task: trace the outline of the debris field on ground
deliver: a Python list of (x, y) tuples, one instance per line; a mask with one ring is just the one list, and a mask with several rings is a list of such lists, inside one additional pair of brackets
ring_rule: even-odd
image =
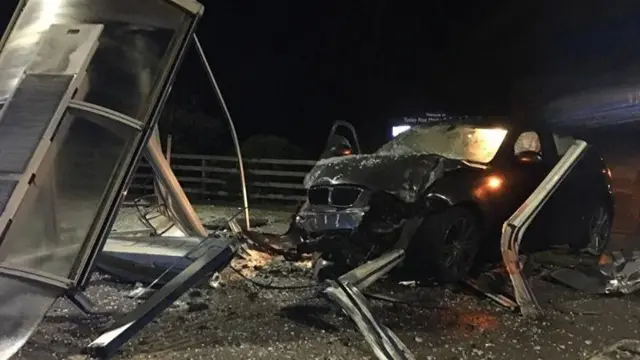
[[(314, 284), (309, 263), (293, 263), (251, 250), (249, 260), (235, 259), (233, 267), (256, 283), (249, 282), (230, 269), (225, 270), (216, 289), (207, 285), (190, 291), (151, 323), (132, 341), (122, 348), (120, 359), (217, 359), (222, 360), (251, 359), (374, 359), (370, 348), (349, 318), (320, 294), (317, 287), (304, 287), (300, 289), (264, 289), (254, 283), (289, 288)], [(499, 306), (462, 285), (456, 288), (418, 285), (406, 286), (389, 279), (375, 285), (367, 291), (394, 297), (401, 302), (370, 301), (374, 314), (402, 340), (418, 359), (512, 359), (515, 353), (520, 360), (555, 359), (612, 359), (630, 353), (632, 341), (640, 338), (640, 294), (635, 293), (622, 297), (610, 297), (586, 295), (538, 278), (531, 283), (546, 314), (542, 320), (526, 319)], [(114, 283), (107, 276), (95, 273), (86, 294), (103, 314), (87, 317), (79, 313), (65, 300), (60, 300), (49, 313), (43, 323), (14, 359), (81, 359), (82, 350), (116, 319), (133, 309), (140, 300), (127, 297), (136, 285)], [(613, 345), (624, 340), (621, 346)]]
[[(374, 313), (400, 337), (419, 359), (510, 359), (516, 351), (521, 359), (578, 359), (587, 357), (620, 340), (640, 338), (640, 297), (633, 295), (622, 298), (587, 297), (559, 286), (546, 283), (535, 284), (548, 316), (540, 321), (527, 320), (463, 289), (446, 289), (435, 287), (408, 287), (386, 281), (371, 289), (389, 294), (407, 303), (372, 302)], [(300, 359), (373, 359), (371, 351), (350, 320), (313, 290), (270, 290), (262, 289), (225, 271), (221, 286), (216, 289), (206, 288), (192, 290), (146, 328), (129, 344), (123, 348), (122, 359)], [(16, 359), (61, 359), (76, 355), (109, 324), (109, 315), (86, 318), (61, 299)], [(133, 285), (111, 283), (107, 277), (96, 274), (87, 293), (101, 311), (117, 316), (131, 310), (137, 302), (125, 296)], [(307, 266), (294, 267), (280, 258), (263, 264), (263, 268), (250, 275), (254, 281), (272, 286), (288, 286), (313, 283)]]

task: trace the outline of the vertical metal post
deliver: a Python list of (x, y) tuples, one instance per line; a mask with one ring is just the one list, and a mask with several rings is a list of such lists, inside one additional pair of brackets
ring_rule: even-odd
[(161, 145), (157, 138), (152, 135), (147, 145), (147, 158), (156, 175), (172, 200), (172, 205), (175, 205), (174, 210), (179, 218), (180, 224), (193, 232), (191, 235), (201, 236), (206, 237), (208, 234), (194, 210), (191, 204), (164, 156), (162, 152)]
[(167, 137), (167, 141), (166, 154), (165, 156), (169, 165), (170, 165), (171, 161), (172, 145), (172, 137), (170, 133)]
[[(167, 163), (171, 168), (171, 163), (172, 141), (172, 137), (170, 133), (167, 137), (166, 148), (166, 153), (165, 157), (167, 161)], [(166, 204), (167, 209), (172, 209), (172, 202), (166, 191), (166, 189), (163, 189), (163, 198), (166, 203), (165, 206)]]
[[(155, 203), (151, 205), (159, 205), (162, 203), (161, 199), (166, 199), (167, 195), (166, 191), (157, 177), (154, 177), (153, 182), (154, 197), (153, 196)], [(158, 127), (156, 126), (152, 135), (159, 143), (160, 141), (160, 133)]]
[(200, 59), (204, 67), (210, 82), (214, 90), (227, 119), (238, 159), (243, 200), (246, 228), (248, 231), (250, 228), (250, 217), (246, 181), (242, 156), (238, 138), (231, 115), (227, 107), (219, 87), (216, 81), (203, 49), (198, 38), (194, 33), (193, 37), (194, 43)]
[(200, 162), (201, 171), (200, 176), (200, 200), (202, 201), (206, 199), (206, 180), (207, 174), (205, 170), (206, 166), (207, 168), (207, 163), (206, 159), (202, 158)]

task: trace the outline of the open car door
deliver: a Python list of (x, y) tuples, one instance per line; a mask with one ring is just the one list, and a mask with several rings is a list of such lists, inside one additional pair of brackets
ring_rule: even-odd
[(323, 159), (336, 156), (341, 156), (355, 154), (360, 154), (361, 150), (355, 128), (352, 124), (346, 121), (338, 120), (332, 126), (326, 143), (321, 156), (320, 159)]
[(157, 122), (185, 49), (203, 9), (200, 4), (192, 0), (62, 0), (53, 3), (47, 0), (21, 0), (0, 45), (0, 99), (4, 99), (0, 113), (0, 321), (4, 324), (0, 333), (0, 358), (9, 358), (23, 345), (58, 297), (66, 296), (81, 308), (83, 302), (77, 291), (85, 286), (90, 278), (96, 256), (101, 251), (143, 150)]
[[(325, 159), (333, 157), (350, 155), (355, 154), (360, 154), (361, 150), (355, 128), (352, 124), (346, 121), (339, 120), (334, 122), (330, 130), (328, 138), (326, 142), (319, 160)], [(302, 231), (295, 222), (295, 217), (305, 202), (301, 201), (295, 211), (291, 219), (288, 230), (281, 236), (281, 241), (291, 244), (296, 244), (300, 239), (303, 234)]]

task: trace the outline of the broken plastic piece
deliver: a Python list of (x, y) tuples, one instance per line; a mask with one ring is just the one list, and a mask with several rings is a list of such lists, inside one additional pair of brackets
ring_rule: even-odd
[(573, 269), (563, 269), (553, 272), (550, 276), (557, 281), (581, 292), (593, 294), (629, 294), (640, 290), (640, 252), (634, 252), (631, 257), (626, 257), (620, 252), (615, 252), (610, 256), (614, 261), (610, 263), (598, 264), (593, 268)]
[(215, 289), (216, 289), (220, 287), (222, 279), (220, 274), (217, 272), (215, 272), (209, 281), (210, 288), (211, 287)]
[(126, 295), (127, 297), (135, 299), (148, 299), (154, 292), (155, 294), (155, 290), (151, 288), (143, 286), (142, 284), (136, 284), (136, 287)]

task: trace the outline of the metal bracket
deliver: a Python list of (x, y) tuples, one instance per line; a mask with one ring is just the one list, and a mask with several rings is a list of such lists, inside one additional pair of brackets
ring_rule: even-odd
[(404, 259), (405, 255), (404, 250), (393, 250), (376, 259), (362, 265), (341, 276), (338, 280), (329, 282), (329, 287), (325, 290), (325, 294), (334, 301), (352, 318), (378, 358), (382, 360), (413, 360), (414, 358), (410, 351), (396, 336), (391, 330), (377, 321), (369, 309), (367, 301), (360, 291), (369, 286), (399, 265)]
[(355, 286), (358, 290), (362, 290), (370, 286), (399, 265), (405, 259), (405, 251), (401, 249), (397, 249), (388, 252), (377, 258), (359, 266), (343, 275), (338, 280), (339, 282)]
[(103, 333), (86, 348), (92, 356), (103, 359), (109, 358), (115, 354), (120, 347), (132, 338), (143, 328), (187, 291), (212, 273), (217, 272), (228, 266), (235, 255), (238, 243), (236, 238), (212, 238), (210, 243), (203, 255), (156, 292), (147, 300), (122, 318), (110, 330)]
[(501, 240), (501, 250), (504, 263), (512, 282), (516, 300), (523, 315), (527, 317), (538, 317), (543, 314), (542, 310), (529, 283), (524, 277), (518, 254), (523, 235), (535, 217), (543, 206), (581, 158), (587, 148), (587, 143), (581, 140), (577, 140), (529, 197), (503, 225)]
[(95, 307), (93, 303), (81, 290), (77, 289), (66, 291), (65, 296), (73, 306), (85, 315), (90, 315), (96, 313)]

